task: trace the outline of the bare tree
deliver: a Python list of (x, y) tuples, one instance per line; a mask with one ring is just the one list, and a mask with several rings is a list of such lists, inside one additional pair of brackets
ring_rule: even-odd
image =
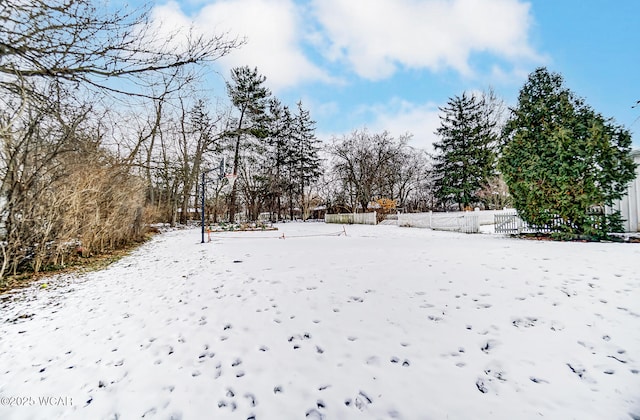
[(370, 134), (365, 130), (354, 132), (340, 139), (334, 138), (328, 149), (333, 158), (333, 169), (342, 183), (347, 196), (352, 205), (358, 204), (362, 211), (366, 211), (371, 201), (389, 194), (394, 196), (387, 198), (396, 199), (398, 191), (393, 191), (397, 186), (394, 180), (398, 178), (401, 172), (400, 166), (403, 161), (402, 157), (408, 140), (408, 136), (403, 136), (396, 140), (386, 131), (379, 134)]
[[(39, 94), (37, 87), (41, 80), (61, 82), (65, 81), (119, 93), (135, 93), (128, 89), (140, 83), (148, 87), (149, 73), (159, 73), (190, 65), (216, 60), (241, 45), (242, 41), (223, 34), (210, 37), (199, 35), (192, 29), (167, 35), (158, 33), (159, 27), (150, 21), (149, 9), (110, 12), (106, 9), (100, 10), (91, 0), (37, 0), (26, 2), (19, 0), (4, 0), (0, 8), (0, 72), (5, 75), (0, 86), (14, 95)], [(133, 83), (121, 88), (112, 83), (114, 78), (122, 78)], [(151, 90), (136, 93), (149, 96)]]
[[(150, 18), (149, 9), (111, 12), (107, 8), (99, 9), (91, 0), (36, 0), (32, 1), (6, 0), (0, 3), (0, 208), (5, 229), (2, 267), (16, 271), (28, 261), (37, 271), (44, 255), (51, 252), (46, 243), (61, 243), (63, 236), (59, 221), (65, 219), (55, 211), (66, 211), (65, 197), (81, 197), (63, 185), (82, 187), (80, 183), (61, 184), (60, 180), (68, 180), (70, 176), (83, 176), (75, 163), (89, 159), (83, 170), (93, 170), (112, 183), (111, 187), (90, 187), (91, 191), (101, 191), (97, 211), (100, 215), (91, 220), (100, 222), (92, 231), (106, 246), (115, 246), (126, 239), (104, 232), (114, 219), (102, 215), (116, 214), (126, 226), (140, 226), (142, 204), (127, 198), (136, 196), (140, 180), (132, 172), (133, 157), (138, 155), (138, 150), (146, 150), (148, 166), (158, 136), (164, 96), (195, 79), (196, 74), (188, 69), (220, 58), (243, 43), (224, 34), (207, 37), (188, 30), (163, 36)], [(98, 152), (104, 133), (99, 101), (105, 98), (144, 97), (157, 99), (155, 117), (146, 133), (141, 133), (126, 159)], [(129, 202), (140, 206), (125, 215), (117, 212)], [(84, 237), (89, 247), (98, 249), (91, 238)], [(68, 212), (79, 220), (87, 208), (78, 213)], [(126, 233), (131, 238), (139, 232), (135, 229)], [(128, 191), (128, 196), (117, 192)]]

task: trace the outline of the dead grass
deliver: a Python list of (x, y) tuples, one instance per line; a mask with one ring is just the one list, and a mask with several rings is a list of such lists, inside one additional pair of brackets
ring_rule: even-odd
[(68, 262), (63, 266), (41, 267), (41, 271), (37, 273), (23, 273), (13, 276), (7, 276), (3, 279), (0, 279), (0, 295), (6, 294), (7, 292), (26, 287), (44, 278), (62, 274), (81, 273), (96, 271), (103, 269), (125, 257), (144, 243), (151, 239), (157, 232), (147, 234), (143, 240), (128, 245), (123, 248), (115, 250), (110, 250), (98, 255), (93, 255), (86, 257), (77, 257)]

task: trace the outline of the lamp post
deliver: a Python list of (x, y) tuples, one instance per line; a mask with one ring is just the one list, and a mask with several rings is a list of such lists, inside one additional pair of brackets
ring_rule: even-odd
[(204, 215), (205, 209), (205, 177), (207, 172), (210, 172), (208, 171), (203, 171), (201, 175), (202, 179), (201, 180), (201, 233), (202, 235), (201, 239), (201, 243), (204, 243), (205, 241), (204, 237), (205, 233), (205, 213)]

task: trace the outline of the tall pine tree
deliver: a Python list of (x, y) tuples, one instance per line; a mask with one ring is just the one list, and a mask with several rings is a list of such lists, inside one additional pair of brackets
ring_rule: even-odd
[(280, 220), (282, 216), (282, 199), (284, 194), (289, 190), (290, 180), (288, 175), (289, 171), (288, 168), (293, 152), (292, 147), (292, 142), (294, 119), (288, 107), (283, 105), (280, 100), (276, 98), (272, 98), (269, 102), (269, 134), (267, 141), (269, 146), (268, 151), (268, 157), (265, 161), (265, 165), (264, 172), (268, 174), (269, 180), (269, 190), (267, 194), (269, 198), (269, 204), (272, 212), (276, 213), (276, 220)]
[(487, 115), (487, 109), (482, 98), (464, 93), (461, 97), (457, 96), (450, 98), (446, 106), (440, 109), (441, 113), (440, 117), (441, 125), (435, 132), (441, 139), (433, 145), (436, 150), (433, 167), (435, 195), (445, 208), (454, 202), (461, 210), (479, 201), (478, 194), (489, 178), (495, 175), (497, 137), (493, 129), (495, 124)]
[(307, 187), (309, 187), (313, 181), (317, 180), (321, 173), (321, 160), (319, 155), (320, 147), (320, 142), (315, 135), (315, 122), (311, 119), (309, 111), (303, 108), (301, 100), (297, 104), (297, 114), (293, 122), (293, 130), (292, 134), (293, 146), (292, 153), (290, 157), (291, 170), (297, 182), (297, 192), (303, 213), (303, 219), (307, 217), (309, 204), (309, 200)]
[[(233, 105), (238, 111), (240, 115), (235, 119), (234, 129), (229, 133), (234, 140), (233, 174), (237, 176), (240, 163), (240, 154), (243, 140), (249, 138), (266, 138), (268, 120), (266, 111), (271, 91), (263, 85), (267, 78), (259, 74), (257, 68), (251, 69), (247, 66), (233, 68), (231, 72), (231, 82), (227, 82), (227, 91)], [(234, 183), (231, 193), (229, 210), (231, 223), (235, 220), (237, 188), (238, 183)]]

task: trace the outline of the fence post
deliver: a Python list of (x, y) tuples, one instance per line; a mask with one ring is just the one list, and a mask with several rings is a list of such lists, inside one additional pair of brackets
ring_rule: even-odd
[(523, 223), (522, 219), (521, 219), (518, 214), (516, 217), (517, 223), (517, 230), (518, 234), (520, 234), (522, 233)]

